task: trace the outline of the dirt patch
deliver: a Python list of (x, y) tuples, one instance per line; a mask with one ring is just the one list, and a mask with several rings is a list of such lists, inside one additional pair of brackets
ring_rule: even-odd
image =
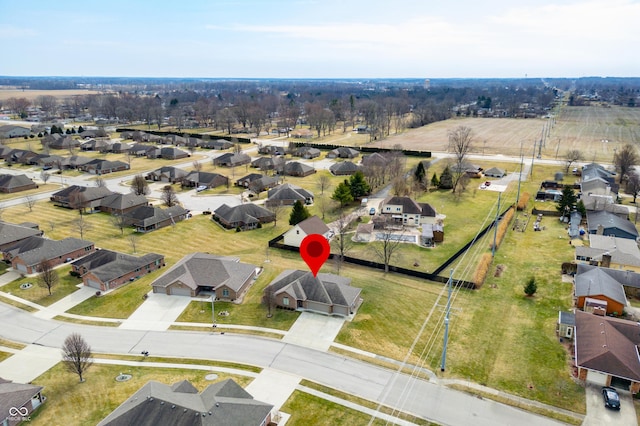
[(500, 277), (505, 270), (506, 270), (506, 265), (500, 264), (496, 266), (496, 271), (495, 269), (494, 277)]

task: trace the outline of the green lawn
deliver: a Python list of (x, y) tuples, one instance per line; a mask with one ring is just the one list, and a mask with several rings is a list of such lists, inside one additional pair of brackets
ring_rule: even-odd
[[(31, 425), (95, 425), (151, 379), (168, 385), (183, 380), (188, 380), (201, 391), (210, 384), (232, 377), (238, 384), (244, 387), (253, 379), (245, 377), (216, 372), (219, 378), (215, 381), (206, 381), (205, 376), (210, 373), (206, 371), (144, 367), (133, 367), (95, 364), (86, 372), (86, 382), (80, 383), (77, 375), (67, 372), (61, 362), (32, 382), (44, 387), (43, 393), (47, 400), (31, 417)], [(131, 374), (133, 379), (125, 382), (118, 382), (114, 380), (120, 373)], [(214, 366), (216, 364), (202, 362), (202, 364)]]
[[(2, 291), (6, 292), (38, 304), (44, 306), (48, 306), (56, 302), (74, 292), (78, 289), (77, 285), (82, 283), (82, 279), (70, 275), (71, 265), (65, 265), (54, 270), (58, 273), (59, 279), (58, 283), (52, 287), (52, 293), (50, 296), (47, 289), (38, 285), (37, 277), (26, 277), (18, 279), (2, 287)], [(33, 287), (26, 289), (21, 289), (20, 285), (24, 283), (31, 283)]]

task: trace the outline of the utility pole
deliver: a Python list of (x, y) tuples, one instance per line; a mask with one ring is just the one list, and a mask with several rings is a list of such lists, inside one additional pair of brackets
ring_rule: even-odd
[(444, 321), (445, 325), (445, 329), (443, 349), (441, 363), (441, 372), (445, 372), (446, 359), (446, 355), (448, 339), (449, 319), (450, 315), (450, 311), (452, 288), (452, 279), (453, 269), (450, 270), (450, 275), (449, 279), (447, 283), (448, 289), (448, 296), (447, 305), (445, 313), (445, 317)]
[(494, 239), (492, 247), (492, 258), (495, 257), (496, 246), (497, 234), (498, 220), (500, 212), (501, 192), (499, 192), (498, 204), (497, 208), (495, 221), (494, 224)]
[(212, 313), (212, 323), (213, 323), (212, 327), (215, 328), (217, 327), (215, 317), (214, 303), (216, 295), (215, 290), (214, 291), (211, 297)]
[(519, 201), (521, 185), (522, 174), (523, 168), (523, 157), (521, 153), (520, 173), (519, 171), (519, 173), (518, 186), (516, 202), (516, 206), (518, 205)]
[(532, 179), (533, 169), (535, 155), (536, 145), (536, 141), (534, 141), (534, 145), (532, 155), (531, 165), (530, 176)]

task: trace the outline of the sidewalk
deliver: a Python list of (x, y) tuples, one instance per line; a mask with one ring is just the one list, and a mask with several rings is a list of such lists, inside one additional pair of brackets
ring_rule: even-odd
[(19, 383), (29, 383), (53, 367), (62, 359), (61, 350), (56, 348), (52, 348), (36, 345), (29, 345), (21, 350), (14, 350), (14, 354), (0, 363), (0, 377)]
[(69, 295), (47, 307), (44, 307), (33, 315), (39, 318), (47, 319), (51, 319), (59, 315), (63, 314), (70, 309), (95, 295), (95, 289), (79, 284), (79, 289)]

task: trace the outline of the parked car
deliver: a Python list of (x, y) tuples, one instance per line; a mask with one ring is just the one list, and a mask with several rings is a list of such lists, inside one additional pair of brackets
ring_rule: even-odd
[(487, 181), (483, 183), (480, 187), (480, 189), (485, 189), (491, 185), (491, 182), (489, 181)]
[(602, 393), (605, 407), (612, 409), (619, 410), (620, 408), (620, 401), (619, 396), (617, 392), (614, 388), (610, 387), (602, 387)]
[(376, 210), (373, 206), (371, 209), (370, 207), (369, 214), (370, 215), (375, 215), (376, 211)]
[(203, 191), (207, 189), (207, 186), (201, 185), (196, 188), (197, 193), (198, 192), (199, 192)]

